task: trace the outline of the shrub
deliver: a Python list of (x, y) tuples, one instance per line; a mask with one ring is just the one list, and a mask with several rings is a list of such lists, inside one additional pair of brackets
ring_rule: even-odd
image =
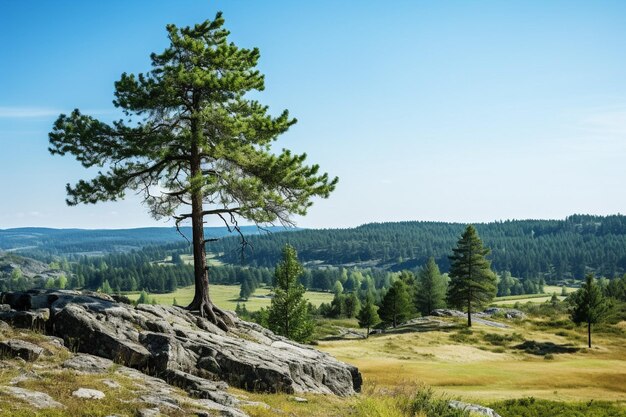
[(577, 403), (566, 403), (529, 398), (508, 400), (495, 403), (490, 405), (496, 412), (504, 416), (511, 417), (541, 417), (545, 416), (556, 417), (626, 417), (626, 409), (617, 406), (609, 402), (597, 401), (592, 401)]

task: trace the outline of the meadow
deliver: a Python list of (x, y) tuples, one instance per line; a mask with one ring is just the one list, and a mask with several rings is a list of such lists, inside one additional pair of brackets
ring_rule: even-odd
[[(240, 287), (237, 285), (210, 285), (209, 289), (210, 297), (215, 304), (220, 307), (229, 310), (235, 310), (237, 303), (245, 304), (248, 311), (256, 311), (263, 307), (267, 307), (271, 304), (270, 288), (258, 288), (250, 298), (244, 302), (239, 300), (239, 295)], [(177, 289), (175, 292), (160, 294), (150, 294), (150, 298), (155, 300), (159, 304), (172, 305), (175, 298), (178, 305), (187, 305), (192, 301), (194, 294), (194, 286), (190, 286)], [(314, 305), (318, 306), (324, 302), (329, 303), (333, 297), (332, 293), (308, 291), (305, 294), (305, 298)], [(127, 297), (134, 301), (138, 299), (140, 294), (139, 292), (125, 293)]]

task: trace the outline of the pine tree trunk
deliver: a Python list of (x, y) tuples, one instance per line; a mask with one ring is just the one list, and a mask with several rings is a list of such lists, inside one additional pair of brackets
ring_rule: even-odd
[(470, 327), (472, 326), (471, 313), (471, 303), (468, 299), (468, 327)]
[(590, 348), (592, 347), (591, 334), (591, 322), (588, 320), (588, 339), (588, 347)]
[[(209, 288), (208, 271), (206, 261), (206, 252), (204, 235), (203, 206), (203, 198), (202, 189), (198, 187), (191, 190), (192, 216), (192, 237), (194, 261), (194, 267), (195, 289), (194, 298), (187, 308), (188, 310), (195, 311), (225, 331), (228, 331), (228, 326), (233, 325), (232, 321), (227, 314), (212, 303), (209, 296)], [(201, 159), (198, 144), (197, 129), (192, 122), (192, 135), (194, 138), (191, 151), (191, 164), (190, 168), (192, 178), (201, 175)]]

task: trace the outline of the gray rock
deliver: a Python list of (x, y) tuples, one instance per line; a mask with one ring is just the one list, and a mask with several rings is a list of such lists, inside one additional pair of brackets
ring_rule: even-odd
[(131, 367), (150, 370), (152, 374), (167, 378), (171, 371), (180, 371), (197, 376), (220, 380), (240, 388), (257, 391), (294, 393), (309, 392), (326, 394), (349, 395), (360, 389), (361, 375), (355, 367), (339, 362), (329, 355), (285, 339), (255, 324), (242, 321), (233, 316), (234, 328), (227, 334), (206, 320), (177, 307), (169, 306), (141, 305), (136, 308), (106, 300), (63, 293), (51, 303), (53, 328), (55, 335), (63, 337), (69, 347), (73, 344), (80, 351), (107, 358)]
[(0, 312), (7, 312), (11, 310), (11, 306), (8, 304), (0, 304)]
[(93, 389), (83, 388), (79, 388), (78, 390), (71, 392), (74, 397), (86, 399), (94, 399), (99, 400), (105, 398), (105, 394), (101, 391)]
[(24, 381), (35, 379), (41, 379), (41, 377), (37, 374), (33, 372), (24, 370), (25, 369), (20, 369), (21, 373), (17, 376), (11, 379), (10, 384), (12, 385), (16, 385)]
[(306, 398), (294, 396), (294, 397), (291, 398), (293, 401), (301, 403), (306, 403), (309, 401)]
[[(114, 362), (124, 365), (113, 372), (131, 377), (141, 393), (137, 395), (144, 402), (158, 407), (174, 409), (190, 401), (202, 412), (209, 410), (223, 415), (240, 417), (246, 415), (236, 408), (241, 402), (226, 391), (227, 383), (247, 390), (267, 392), (336, 394), (344, 396), (351, 395), (360, 390), (362, 379), (357, 368), (338, 361), (327, 354), (278, 336), (257, 324), (246, 322), (232, 316), (233, 325), (227, 333), (206, 320), (178, 307), (150, 305), (133, 306), (117, 303), (109, 297), (72, 291), (57, 291), (52, 290), (23, 293), (4, 293), (0, 298), (15, 308), (17, 304), (49, 308), (51, 315), (46, 327), (53, 335), (62, 338), (69, 350), (82, 352), (63, 363), (63, 367), (83, 372), (101, 373), (109, 371)], [(194, 398), (182, 398), (164, 380), (183, 388)], [(127, 366), (148, 372), (149, 376)]]
[(117, 382), (113, 380), (107, 379), (105, 379), (101, 381), (103, 384), (110, 388), (117, 389), (121, 388), (121, 385)]
[(520, 310), (514, 309), (492, 307), (487, 309), (483, 313), (491, 316), (496, 314), (501, 315), (505, 318), (510, 319), (526, 319), (526, 314)]
[(157, 417), (162, 416), (158, 407), (154, 407), (156, 408), (148, 408), (140, 409), (138, 412), (138, 416), (141, 417)]
[(80, 354), (80, 353), (63, 362), (62, 366), (65, 368), (72, 369), (82, 372), (89, 373), (104, 373), (108, 371), (113, 364), (113, 362), (109, 360), (88, 354)]
[(465, 317), (466, 313), (457, 310), (445, 309), (434, 309), (430, 314), (431, 316), (442, 317)]
[(39, 392), (16, 387), (0, 387), (0, 391), (5, 392), (12, 396), (22, 400), (28, 403), (32, 406), (39, 409), (52, 408), (65, 408), (62, 404), (56, 401), (46, 393)]
[(21, 328), (41, 331), (45, 329), (46, 322), (48, 318), (44, 312), (28, 311), (19, 311), (11, 310), (9, 311), (0, 312), (0, 320), (4, 321), (16, 328)]
[(459, 401), (453, 401), (449, 401), (449, 405), (451, 408), (458, 409), (466, 411), (479, 415), (487, 417), (502, 417), (491, 408), (490, 408), (474, 404), (467, 403)]
[(165, 378), (170, 384), (181, 387), (192, 396), (197, 398), (208, 399), (220, 404), (230, 406), (236, 406), (240, 403), (236, 398), (225, 392), (229, 386), (222, 382), (215, 382), (180, 371), (174, 370), (167, 372)]
[(5, 341), (0, 342), (0, 355), (7, 355), (14, 358), (17, 357), (21, 358), (27, 361), (36, 361), (43, 352), (42, 348), (32, 343), (17, 339), (10, 339)]

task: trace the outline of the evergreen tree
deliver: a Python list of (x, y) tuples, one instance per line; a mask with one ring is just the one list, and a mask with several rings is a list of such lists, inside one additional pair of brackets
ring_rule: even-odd
[(445, 279), (440, 272), (438, 266), (432, 256), (418, 274), (417, 289), (415, 295), (415, 300), (417, 309), (423, 316), (430, 314), (434, 309), (445, 308), (446, 284)]
[(355, 317), (359, 311), (361, 307), (360, 301), (356, 294), (353, 292), (346, 296), (344, 301), (345, 311), (345, 316), (349, 318)]
[(378, 314), (376, 305), (374, 304), (373, 297), (368, 296), (365, 303), (361, 307), (357, 316), (358, 321), (360, 328), (367, 328), (366, 337), (369, 337), (370, 328), (380, 322), (380, 318)]
[(379, 308), (378, 313), (383, 322), (390, 324), (395, 328), (399, 324), (406, 320), (410, 316), (411, 304), (405, 284), (400, 280), (395, 280), (383, 298)]
[(341, 282), (339, 281), (335, 281), (335, 282), (333, 285), (332, 291), (336, 296), (342, 294), (344, 290), (344, 288)]
[(253, 290), (250, 285), (250, 283), (248, 279), (244, 279), (241, 284), (240, 288), (239, 299), (242, 300), (248, 300), (250, 296), (253, 292)]
[(497, 293), (496, 276), (490, 268), (490, 262), (484, 257), (491, 251), (484, 247), (474, 227), (469, 224), (453, 251), (453, 255), (449, 257), (451, 263), (449, 276), (450, 280), (447, 295), (448, 304), (466, 310), (468, 317), (468, 327), (472, 326), (471, 317), (472, 309), (484, 305), (493, 299)]
[(206, 255), (204, 227), (205, 216), (217, 216), (243, 236), (237, 222), (242, 219), (261, 225), (277, 221), (293, 225), (292, 214), (304, 215), (316, 195), (325, 198), (334, 190), (337, 180), (320, 173), (317, 165), (305, 166), (306, 154), (296, 155), (287, 150), (272, 153), (270, 145), (296, 121), (285, 111), (275, 118), (270, 115), (267, 107), (248, 97), (248, 93), (264, 90), (264, 77), (256, 67), (260, 55), (258, 49), (243, 49), (229, 42), (222, 15), (218, 13), (214, 20), (188, 27), (166, 26), (170, 44), (161, 54), (151, 53), (152, 70), (146, 74), (123, 74), (115, 84), (115, 106), (123, 110), (125, 118), (109, 124), (83, 114), (77, 108), (69, 115), (59, 115), (49, 136), (51, 154), (72, 154), (85, 168), (109, 166), (108, 172), (99, 171), (92, 180), (80, 180), (75, 186), (67, 185), (68, 205), (119, 200), (129, 190), (143, 194), (143, 200), (155, 218), (174, 218), (177, 226), (191, 219), (194, 263), (195, 293), (188, 309), (198, 312), (226, 331), (231, 323), (227, 314), (212, 303), (209, 297)]
[(305, 289), (299, 282), (298, 278), (303, 273), (303, 269), (297, 258), (297, 252), (291, 245), (284, 245), (282, 259), (275, 268), (275, 283), (274, 293), (268, 313), (268, 324), (270, 329), (278, 334), (299, 342), (304, 342), (310, 337), (313, 331), (313, 324), (310, 318), (307, 303), (304, 297)]
[(112, 294), (113, 292), (112, 288), (109, 283), (108, 280), (104, 280), (104, 281), (99, 291), (105, 294)]
[(150, 302), (150, 298), (148, 294), (145, 290), (142, 290), (138, 299), (137, 300), (136, 304), (149, 304)]
[(582, 323), (587, 323), (588, 343), (590, 349), (592, 345), (591, 334), (591, 329), (592, 325), (603, 321), (606, 317), (609, 310), (609, 305), (595, 279), (593, 274), (588, 274), (585, 279), (585, 283), (582, 284), (581, 288), (571, 295), (568, 299), (572, 306), (571, 317), (574, 322), (578, 325)]

